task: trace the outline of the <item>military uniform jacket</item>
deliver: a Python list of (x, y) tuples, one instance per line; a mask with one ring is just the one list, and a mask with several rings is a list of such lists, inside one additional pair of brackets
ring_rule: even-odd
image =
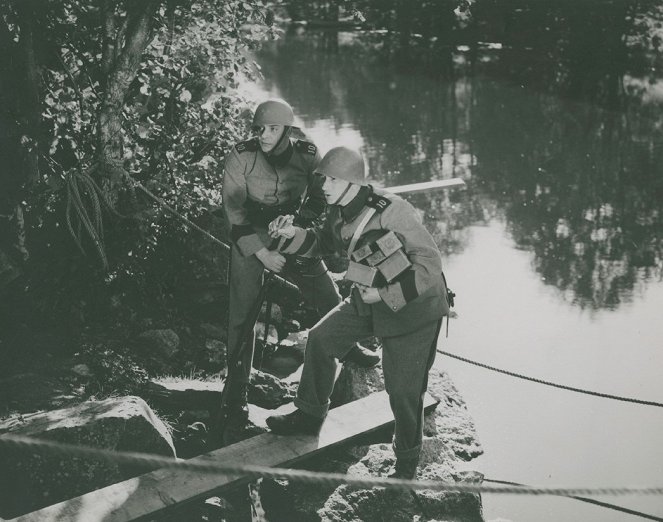
[(308, 187), (307, 200), (321, 212), (324, 207), (324, 195), (321, 188), (322, 182), (315, 179), (314, 172), (321, 158), (315, 144), (306, 141), (291, 139), (292, 153), (286, 164), (282, 166), (271, 165), (261, 150), (257, 139), (253, 138), (235, 145), (225, 159), (222, 193), (224, 210), (230, 227), (231, 238), (244, 256), (249, 256), (270, 245), (271, 241), (263, 225), (252, 223), (246, 205), (249, 200), (263, 205), (276, 207), (290, 203), (300, 198)]
[(351, 297), (359, 312), (363, 309), (369, 309), (372, 316), (375, 336), (395, 336), (415, 331), (425, 324), (440, 319), (449, 312), (440, 253), (432, 237), (424, 227), (414, 207), (397, 195), (369, 187), (361, 188), (358, 195), (345, 207), (328, 205), (325, 223), (321, 227), (306, 229), (296, 228), (295, 236), (280, 243), (279, 250), (283, 253), (305, 256), (316, 256), (340, 252), (346, 255), (352, 238), (361, 221), (366, 209), (373, 206), (376, 210), (362, 232), (362, 236), (374, 230), (393, 231), (401, 241), (412, 266), (388, 285), (377, 289), (382, 300), (369, 306), (362, 302), (358, 292), (354, 291)]

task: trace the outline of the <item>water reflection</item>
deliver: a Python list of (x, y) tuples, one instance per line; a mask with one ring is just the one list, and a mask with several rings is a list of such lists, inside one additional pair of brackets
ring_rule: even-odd
[[(660, 166), (663, 162), (663, 105), (657, 94), (662, 75), (661, 58), (651, 52), (651, 39), (643, 22), (656, 4), (624, 2), (561, 2), (533, 8), (525, 1), (508, 9), (491, 2), (479, 2), (474, 26), (462, 33), (463, 45), (451, 45), (450, 33), (433, 29), (425, 20), (446, 19), (447, 11), (425, 14), (421, 5), (407, 16), (396, 9), (380, 24), (406, 29), (397, 33), (313, 31), (294, 33), (262, 51), (259, 57), (268, 86), (293, 103), (323, 150), (337, 144), (330, 140), (361, 143), (369, 161), (372, 178), (385, 186), (457, 176), (465, 178), (469, 190), (416, 195), (412, 203), (424, 210), (429, 227), (446, 253), (462, 251), (469, 226), (497, 217), (504, 219), (518, 246), (534, 253), (533, 266), (543, 280), (558, 290), (560, 297), (585, 309), (613, 309), (632, 298), (634, 290), (662, 277), (663, 254), (661, 202), (663, 183)], [(367, 13), (378, 5), (366, 1)], [(322, 127), (326, 127), (325, 143), (321, 143)]]

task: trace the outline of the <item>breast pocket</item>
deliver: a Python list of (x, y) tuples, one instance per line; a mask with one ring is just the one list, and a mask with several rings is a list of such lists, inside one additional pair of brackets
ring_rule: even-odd
[(276, 190), (275, 182), (268, 179), (262, 176), (249, 176), (247, 179), (247, 189), (249, 197), (254, 200), (267, 204), (270, 204), (276, 201), (275, 189)]

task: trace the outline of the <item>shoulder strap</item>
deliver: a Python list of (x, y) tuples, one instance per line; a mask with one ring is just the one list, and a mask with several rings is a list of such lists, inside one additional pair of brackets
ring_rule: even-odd
[(372, 207), (368, 207), (364, 212), (362, 219), (355, 231), (351, 240), (348, 250), (347, 254), (349, 259), (354, 250), (359, 239), (363, 231), (371, 218), (376, 211), (376, 208)]

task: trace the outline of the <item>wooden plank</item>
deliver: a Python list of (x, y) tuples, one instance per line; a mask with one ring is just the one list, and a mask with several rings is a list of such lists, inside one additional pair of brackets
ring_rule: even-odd
[[(146, 474), (87, 493), (83, 495), (16, 518), (9, 522), (44, 522), (58, 520), (77, 522), (124, 522), (143, 518), (178, 504), (212, 496), (225, 488), (234, 487), (248, 480), (246, 476), (234, 474), (198, 472), (184, 469), (162, 468)], [(365, 433), (369, 433), (391, 423), (393, 419), (386, 392), (380, 392), (330, 410), (318, 436), (282, 436), (266, 433), (194, 458), (190, 462), (217, 462), (236, 465), (249, 464), (274, 467), (289, 465)], [(438, 402), (426, 393), (424, 407), (429, 408)]]
[(403, 185), (385, 188), (385, 190), (397, 194), (421, 192), (441, 188), (446, 188), (458, 186), (465, 186), (465, 182), (460, 178), (450, 178), (448, 179)]

